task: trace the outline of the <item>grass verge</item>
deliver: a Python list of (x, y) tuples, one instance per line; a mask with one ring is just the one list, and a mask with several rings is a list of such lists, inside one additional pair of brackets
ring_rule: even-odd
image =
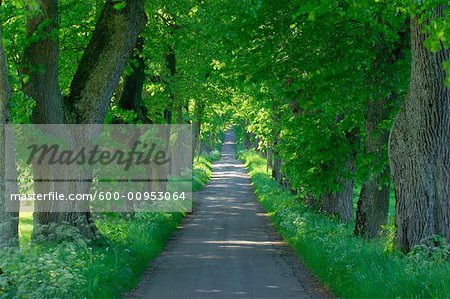
[[(20, 252), (12, 251), (0, 251), (0, 267), (3, 272), (0, 276), (0, 298), (117, 298), (134, 288), (151, 260), (161, 252), (170, 236), (177, 227), (184, 215), (183, 213), (154, 213), (137, 213), (133, 215), (125, 216), (115, 213), (100, 214), (96, 216), (96, 223), (104, 238), (103, 244), (92, 244), (79, 237), (76, 232), (65, 231), (60, 233), (66, 234), (64, 242), (35, 244), (30, 243), (32, 228), (32, 214), (27, 212), (20, 215), (20, 234), (21, 248)], [(193, 171), (193, 190), (198, 191), (206, 184), (211, 175), (211, 163), (220, 157), (219, 151), (214, 151), (209, 154), (200, 156), (196, 161)]]
[(391, 241), (383, 239), (371, 241), (367, 241), (353, 235), (352, 231), (354, 223), (344, 224), (320, 214), (304, 204), (302, 200), (277, 185), (266, 172), (265, 160), (254, 151), (241, 151), (238, 156), (245, 162), (251, 176), (254, 191), (259, 201), (269, 214), (275, 226), (282, 236), (296, 251), (311, 271), (339, 297), (350, 298), (450, 298), (450, 263), (445, 261), (445, 254), (438, 253), (431, 256), (419, 249), (406, 256), (391, 247)]

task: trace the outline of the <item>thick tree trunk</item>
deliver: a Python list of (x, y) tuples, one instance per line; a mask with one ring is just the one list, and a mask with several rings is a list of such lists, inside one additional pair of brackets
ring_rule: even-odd
[[(389, 201), (390, 189), (389, 178), (390, 172), (387, 152), (389, 140), (389, 131), (381, 127), (382, 123), (389, 119), (389, 115), (397, 105), (399, 105), (398, 87), (394, 85), (397, 74), (392, 72), (392, 65), (396, 63), (404, 57), (405, 51), (408, 47), (409, 41), (408, 36), (409, 26), (403, 26), (408, 29), (404, 29), (402, 25), (398, 31), (399, 40), (393, 45), (386, 44), (385, 37), (380, 35), (377, 42), (371, 47), (371, 51), (375, 54), (371, 67), (369, 71), (367, 83), (379, 91), (366, 101), (365, 108), (365, 131), (366, 135), (365, 144), (365, 155), (373, 161), (369, 170), (369, 178), (363, 183), (358, 203), (354, 233), (367, 238), (371, 238), (378, 237), (382, 226), (386, 224), (388, 219)], [(367, 32), (369, 37), (372, 27), (367, 23)], [(392, 92), (389, 96), (382, 95), (387, 92)]]
[[(354, 176), (356, 169), (356, 148), (359, 141), (359, 135), (357, 129), (346, 132), (345, 137), (351, 149), (351, 151), (346, 159), (345, 163), (340, 170), (335, 182), (339, 187), (340, 191), (327, 193), (320, 198), (319, 202), (320, 210), (326, 213), (338, 215), (343, 222), (348, 222), (352, 219), (353, 215), (354, 184)], [(337, 116), (338, 121), (342, 116)]]
[[(12, 146), (11, 142), (7, 140), (7, 136), (5, 126), (9, 120), (8, 107), (10, 96), (10, 88), (8, 80), (8, 74), (6, 57), (4, 51), (2, 36), (2, 27), (0, 22), (0, 144), (0, 225), (0, 247), (18, 246), (18, 219), (19, 213), (12, 213), (7, 211), (7, 202), (9, 194), (14, 193), (18, 193), (17, 185), (11, 182), (7, 184), (5, 179), (6, 171), (15, 171), (16, 167), (14, 159), (9, 158), (5, 160), (5, 154), (6, 146)], [(12, 153), (12, 148), (8, 152)], [(0, 20), (1, 18), (1, 10), (0, 12)]]
[[(37, 34), (39, 27), (44, 27), (44, 32), (43, 36), (34, 42), (29, 44), (24, 53), (24, 61), (25, 65), (22, 71), (29, 79), (23, 86), (23, 91), (37, 102), (33, 112), (31, 119), (34, 124), (59, 124), (64, 123), (64, 114), (62, 98), (58, 84), (58, 62), (59, 56), (58, 39), (47, 38), (52, 32), (58, 28), (58, 4), (56, 0), (44, 0), (38, 2), (40, 8), (40, 12), (35, 12), (27, 17), (27, 36), (30, 40), (33, 35)], [(33, 216), (33, 232), (41, 225), (48, 225), (53, 217), (58, 216), (47, 212), (49, 203), (45, 202), (35, 202), (35, 212)], [(40, 194), (44, 194), (50, 192), (52, 188), (51, 183), (35, 182), (34, 187), (35, 193)], [(33, 177), (42, 177), (40, 173), (46, 173), (47, 169), (43, 166), (33, 165)], [(42, 67), (42, 71), (37, 71), (38, 66)], [(43, 26), (46, 21), (48, 26)]]
[[(418, 16), (411, 20), (412, 67), (409, 94), (400, 111), (393, 127), (390, 138), (389, 156), (396, 197), (397, 246), (405, 252), (434, 234), (440, 234), (450, 242), (450, 90), (444, 83), (446, 73), (443, 68), (443, 63), (450, 59), (450, 49), (443, 50), (433, 53), (425, 48), (424, 44), (427, 37), (423, 32), (423, 24), (419, 25)], [(445, 6), (439, 6), (431, 12), (430, 17), (443, 17)]]
[(135, 45), (139, 35), (146, 23), (143, 0), (128, 0), (125, 8), (121, 10), (114, 9), (114, 0), (107, 0), (91, 39), (83, 55), (78, 68), (71, 84), (70, 94), (65, 100), (65, 109), (66, 123), (89, 124), (101, 124), (108, 109), (110, 100), (123, 72), (126, 64), (129, 60), (130, 54)]
[[(340, 219), (344, 222), (348, 222), (352, 219), (353, 213), (354, 182), (352, 178), (345, 181), (342, 177), (338, 179), (338, 183), (342, 186), (342, 190), (338, 192), (333, 192), (325, 195), (320, 198), (320, 208), (323, 212), (339, 216)], [(347, 171), (352, 175), (355, 171), (355, 161), (352, 156), (347, 162), (346, 165)]]
[(389, 196), (390, 188), (386, 179), (389, 174), (389, 168), (388, 164), (384, 165), (387, 160), (387, 148), (389, 137), (389, 132), (380, 127), (381, 123), (387, 119), (389, 112), (388, 105), (391, 97), (387, 97), (380, 101), (372, 100), (367, 101), (365, 115), (365, 129), (366, 133), (365, 148), (365, 154), (373, 159), (375, 165), (382, 163), (382, 171), (375, 170), (371, 171), (369, 179), (363, 183), (357, 206), (356, 222), (354, 231), (356, 235), (360, 235), (369, 238), (373, 238), (378, 236), (382, 225), (387, 223), (389, 204)]
[[(44, 30), (47, 34), (29, 45), (25, 52), (25, 58), (26, 66), (23, 71), (29, 78), (28, 83), (24, 85), (24, 91), (35, 100), (37, 104), (32, 119), (34, 123), (73, 124), (101, 124), (107, 111), (111, 97), (138, 37), (146, 22), (143, 0), (128, 0), (125, 8), (117, 11), (113, 6), (115, 1), (109, 0), (105, 3), (94, 33), (84, 53), (75, 75), (72, 81), (69, 96), (63, 99), (58, 86), (58, 40), (49, 38), (50, 34), (58, 28), (58, 9), (57, 0), (38, 0), (41, 12), (30, 16), (27, 23), (27, 36), (35, 35), (38, 30)], [(58, 237), (53, 234), (56, 225), (69, 225), (77, 228), (82, 235), (92, 240), (98, 235), (90, 213), (82, 212), (48, 212), (49, 202), (36, 202), (35, 207), (33, 234), (33, 239), (40, 240), (49, 236)], [(45, 182), (35, 182), (35, 193), (46, 193), (65, 187)], [(62, 192), (75, 191), (79, 193), (89, 193), (88, 184), (79, 184), (73, 183)], [(39, 172), (47, 171), (35, 165), (33, 169), (35, 177), (39, 176)], [(73, 211), (80, 210), (77, 206), (73, 206), (69, 209)], [(35, 71), (37, 66), (43, 66), (43, 70)], [(51, 175), (56, 178), (60, 178), (59, 173)]]
[(36, 124), (60, 124), (64, 123), (64, 113), (62, 97), (58, 83), (58, 68), (59, 52), (58, 39), (49, 37), (54, 31), (58, 29), (58, 4), (57, 0), (41, 0), (36, 2), (40, 5), (40, 12), (34, 11), (27, 19), (27, 28), (26, 35), (29, 40), (44, 28), (44, 32), (39, 34), (43, 36), (34, 42), (31, 42), (25, 50), (24, 57), (25, 66), (21, 71), (28, 77), (28, 81), (23, 86), (23, 91), (36, 101), (36, 106), (33, 111), (32, 118), (32, 122)]
[(356, 215), (356, 222), (354, 232), (356, 234), (368, 238), (374, 238), (379, 236), (382, 226), (386, 224), (389, 206), (389, 198), (390, 190), (389, 185), (384, 184), (381, 177), (389, 174), (389, 169), (387, 168), (379, 174), (364, 183), (362, 186), (361, 192), (359, 196)]
[(313, 196), (309, 195), (311, 194), (306, 194), (305, 197), (305, 203), (309, 206), (315, 209), (319, 209), (319, 200), (318, 200)]
[(320, 201), (320, 210), (328, 214), (337, 215), (344, 222), (348, 222), (351, 220), (353, 211), (353, 188), (354, 190), (353, 180), (349, 180), (342, 191), (328, 194), (322, 197)]

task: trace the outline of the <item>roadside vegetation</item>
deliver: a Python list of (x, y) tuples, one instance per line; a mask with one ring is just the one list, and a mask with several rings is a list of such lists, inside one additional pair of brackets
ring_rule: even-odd
[[(47, 201), (34, 200), (34, 214), (19, 214), (19, 201), (8, 202), (12, 194), (84, 191), (93, 192), (97, 186), (83, 183), (103, 181), (98, 172), (85, 171), (88, 177), (59, 185), (63, 174), (72, 174), (71, 167), (56, 165), (51, 169), (16, 154), (31, 148), (12, 143), (4, 130), (9, 124), (128, 125), (140, 128), (144, 125), (184, 126), (193, 133), (177, 134), (171, 129), (157, 131), (163, 135), (165, 149), (185, 137), (192, 138), (192, 153), (178, 146), (187, 165), (177, 170), (182, 174), (194, 157), (193, 188), (199, 190), (209, 179), (211, 161), (219, 157), (216, 146), (227, 127), (236, 126), (239, 141), (246, 150), (242, 155), (252, 173), (256, 193), (283, 235), (297, 249), (308, 265), (336, 294), (345, 297), (449, 297), (450, 214), (450, 0), (411, 1), (407, 0), (302, 0), (280, 1), (256, 0), (151, 0), (0, 0), (0, 297), (13, 298), (117, 297), (133, 287), (150, 260), (160, 252), (169, 236), (184, 216), (179, 213), (91, 213), (95, 207), (72, 202), (63, 213)], [(168, 172), (144, 166), (143, 181), (177, 179), (164, 177)], [(65, 144), (75, 147), (90, 134), (68, 134), (64, 131)], [(27, 186), (18, 186), (24, 173), (30, 178)], [(99, 163), (98, 170), (107, 172), (109, 168)], [(123, 174), (121, 170), (110, 170), (115, 174)]]
[[(12, 249), (0, 252), (0, 267), (6, 275), (0, 275), (0, 298), (116, 298), (134, 288), (151, 261), (163, 250), (167, 241), (184, 216), (184, 213), (144, 212), (124, 215), (112, 213), (95, 214), (96, 222), (102, 236), (101, 241), (91, 242), (79, 236), (76, 230), (70, 231), (65, 230), (60, 232), (66, 236), (60, 236), (63, 241), (55, 243), (45, 243), (35, 244), (30, 242), (33, 226), (32, 213), (21, 213), (19, 228), (20, 240), (20, 253)], [(193, 191), (199, 191), (210, 179), (212, 163), (220, 158), (220, 153), (217, 149), (208, 153), (200, 155), (196, 160), (193, 171)]]
[(449, 249), (443, 239), (435, 239), (437, 245), (431, 253), (425, 246), (414, 248), (409, 254), (405, 255), (395, 248), (393, 230), (386, 231), (384, 237), (373, 240), (366, 240), (353, 234), (354, 219), (348, 223), (343, 223), (337, 218), (327, 217), (305, 203), (304, 198), (295, 195), (275, 182), (266, 171), (266, 161), (259, 153), (253, 150), (241, 150), (237, 156), (244, 161), (251, 177), (254, 191), (259, 201), (269, 214), (275, 226), (285, 240), (292, 246), (309, 269), (337, 296), (345, 298), (446, 298), (450, 297), (450, 263), (445, 260)]

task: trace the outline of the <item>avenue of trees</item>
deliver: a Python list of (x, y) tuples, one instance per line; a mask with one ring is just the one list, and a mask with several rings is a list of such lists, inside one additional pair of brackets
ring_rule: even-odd
[[(267, 157), (267, 166), (275, 180), (296, 194), (309, 205), (326, 214), (336, 215), (344, 222), (355, 221), (354, 233), (364, 238), (378, 238), (387, 224), (395, 220), (396, 247), (405, 252), (436, 237), (443, 242), (450, 240), (450, 26), (448, 1), (297, 0), (289, 1), (247, 0), (184, 0), (178, 1), (140, 0), (2, 0), (1, 4), (0, 53), (0, 141), (0, 247), (18, 246), (18, 213), (6, 213), (4, 200), (12, 190), (6, 190), (5, 171), (15, 169), (15, 165), (5, 165), (5, 148), (8, 144), (3, 128), (7, 123), (76, 124), (124, 123), (133, 124), (192, 124), (195, 154), (213, 149), (225, 127), (235, 125), (245, 128), (245, 146), (257, 148)], [(37, 202), (33, 219), (33, 240), (39, 242), (63, 225), (74, 228), (89, 241), (101, 238), (91, 213), (42, 213)], [(50, 192), (55, 187), (46, 182), (36, 182), (33, 189), (38, 193)], [(389, 220), (389, 205), (395, 200), (394, 218)], [(47, 170), (34, 167), (35, 172)]]
[[(162, 2), (137, 0), (123, 1), (110, 0), (96, 1), (19, 0), (2, 3), (2, 36), (0, 68), (2, 123), (65, 124), (139, 123), (160, 124), (188, 123), (193, 124), (195, 151), (212, 150), (225, 126), (225, 114), (215, 107), (220, 96), (213, 80), (215, 50), (219, 48), (209, 36), (211, 29), (200, 24), (205, 17), (193, 1), (183, 1), (166, 4)], [(58, 226), (73, 226), (85, 238), (96, 241), (100, 236), (91, 213), (79, 212), (43, 212), (45, 203), (35, 202), (32, 239), (37, 242), (52, 236)], [(15, 169), (14, 165), (5, 166), (2, 158), (1, 199), (0, 213), (1, 227), (1, 246), (18, 246), (18, 214), (5, 212), (4, 198), (14, 190), (5, 190), (4, 172), (6, 168)], [(48, 182), (34, 182), (35, 193), (47, 193), (61, 188)], [(34, 164), (33, 173), (46, 172), (45, 168)], [(8, 141), (2, 134), (2, 157)], [(80, 190), (74, 185), (74, 191), (84, 193), (90, 190)], [(58, 178), (60, 174), (54, 172), (53, 177)]]
[[(411, 2), (407, 1), (297, 1), (287, 2), (261, 1), (254, 17), (250, 11), (245, 16), (245, 30), (237, 31), (239, 38), (248, 43), (235, 51), (233, 75), (237, 82), (243, 108), (238, 111), (238, 119), (249, 131), (247, 144), (252, 144), (265, 152), (275, 180), (301, 195), (307, 203), (326, 213), (338, 215), (345, 222), (351, 221), (356, 212), (355, 234), (368, 238), (379, 237), (388, 221), (390, 196), (395, 199), (395, 217), (396, 243), (399, 249), (406, 251), (419, 244), (431, 244), (430, 240), (436, 237), (450, 241), (450, 114), (450, 95), (448, 72), (450, 54), (448, 9), (444, 1)], [(354, 194), (358, 191), (357, 206), (354, 212)]]

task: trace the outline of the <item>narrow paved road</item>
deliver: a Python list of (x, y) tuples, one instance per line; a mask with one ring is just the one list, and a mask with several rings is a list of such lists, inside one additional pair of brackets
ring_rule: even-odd
[(186, 218), (181, 228), (175, 233), (164, 252), (153, 262), (137, 288), (128, 297), (161, 298), (227, 298), (231, 297), (246, 298), (324, 298), (329, 297), (326, 292), (297, 260), (295, 256), (275, 232), (262, 208), (258, 205), (252, 191), (250, 180), (242, 164), (235, 157), (234, 133), (227, 133), (225, 140), (221, 160), (213, 165), (213, 178), (204, 190), (195, 194), (194, 212)]

